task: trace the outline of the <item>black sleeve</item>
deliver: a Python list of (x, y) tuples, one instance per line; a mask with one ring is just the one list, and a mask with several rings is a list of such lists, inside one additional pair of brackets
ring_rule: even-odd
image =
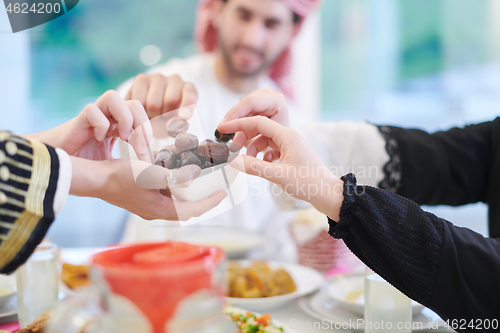
[(372, 269), (408, 296), (433, 310), (444, 319), (485, 320), (500, 319), (500, 240), (487, 238), (468, 229), (456, 227), (449, 222), (421, 210), (417, 204), (401, 196), (387, 191), (366, 186), (357, 186), (355, 177), (351, 174), (341, 178), (344, 182), (344, 198), (338, 223), (329, 219), (331, 235), (336, 238), (342, 238), (353, 253)]
[[(386, 178), (380, 183), (379, 187), (393, 191), (420, 204), (433, 205), (445, 204), (454, 206), (487, 201), (489, 169), (491, 164), (492, 152), (492, 135), (495, 128), (500, 128), (500, 117), (492, 121), (483, 123), (431, 134), (420, 130), (384, 126), (379, 128), (388, 143), (387, 149), (391, 159), (385, 169)], [(388, 186), (395, 185), (387, 180), (396, 177), (398, 181), (397, 186)]]

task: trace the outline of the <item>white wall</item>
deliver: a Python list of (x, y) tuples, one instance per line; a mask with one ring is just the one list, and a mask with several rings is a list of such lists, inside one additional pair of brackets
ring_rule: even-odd
[(6, 11), (0, 8), (0, 128), (17, 132), (25, 133), (30, 130), (32, 122), (28, 112), (30, 93), (30, 57), (29, 34), (24, 31), (13, 35)]
[(321, 59), (321, 52), (320, 15), (318, 10), (309, 16), (303, 25), (301, 30), (294, 43), (292, 50), (294, 58), (293, 77), (295, 101), (298, 111), (307, 114), (308, 120), (318, 120), (320, 115), (321, 85), (320, 67)]

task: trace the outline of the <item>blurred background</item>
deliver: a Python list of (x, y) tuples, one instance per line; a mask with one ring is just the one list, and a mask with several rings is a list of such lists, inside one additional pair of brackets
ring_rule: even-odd
[[(325, 0), (322, 8), (308, 21), (295, 49), (297, 58), (295, 76), (299, 84), (297, 103), (302, 111), (311, 113), (316, 119), (330, 121), (351, 120), (418, 128), (432, 131), (493, 119), (500, 111), (500, 2), (496, 0)], [(115, 88), (125, 80), (173, 57), (188, 57), (196, 52), (192, 37), (197, 0), (148, 0), (136, 1), (104, 0), (82, 0), (71, 12), (51, 22), (24, 32), (12, 35), (5, 10), (0, 10), (0, 114), (1, 128), (21, 133), (41, 131), (55, 126), (71, 118), (106, 90)], [(115, 243), (120, 239), (127, 215), (125, 211), (94, 199), (70, 197), (66, 206), (47, 236), (62, 246), (100, 246)], [(436, 207), (426, 208), (453, 222), (486, 234), (486, 208), (481, 203), (460, 208)]]

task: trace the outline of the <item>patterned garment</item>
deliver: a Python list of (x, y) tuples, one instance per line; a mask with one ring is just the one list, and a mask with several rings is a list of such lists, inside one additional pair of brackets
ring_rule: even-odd
[(59, 159), (55, 149), (36, 141), (29, 140), (5, 131), (0, 131), (0, 273), (7, 274), (12, 272), (26, 261), (36, 247), (42, 240), (55, 217), (54, 208), (54, 201), (59, 173)]

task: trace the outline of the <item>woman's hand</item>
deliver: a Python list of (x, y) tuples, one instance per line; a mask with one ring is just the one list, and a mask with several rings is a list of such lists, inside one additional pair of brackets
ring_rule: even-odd
[[(221, 122), (221, 124), (233, 120), (241, 118), (257, 116), (264, 116), (282, 125), (289, 126), (288, 103), (285, 96), (282, 93), (276, 92), (271, 89), (264, 89), (255, 91), (241, 99), (239, 103), (229, 110)], [(240, 146), (246, 146), (250, 143), (244, 135), (245, 134), (241, 132), (236, 134), (233, 140), (240, 143)]]
[[(248, 139), (254, 139), (248, 147), (246, 155), (240, 154), (229, 164), (235, 168), (246, 173), (264, 178), (280, 186), (284, 191), (298, 199), (310, 202), (314, 207), (334, 220), (338, 220), (339, 213), (343, 198), (343, 182), (330, 171), (313, 152), (302, 137), (294, 130), (285, 127), (263, 116), (243, 118), (221, 123), (217, 129), (222, 133), (229, 133), (240, 132), (233, 142), (239, 146)], [(265, 151), (264, 160), (256, 158), (257, 153)], [(279, 163), (272, 163), (275, 159)]]
[(115, 142), (118, 137), (131, 144), (140, 160), (152, 162), (149, 153), (149, 143), (152, 138), (152, 129), (147, 115), (141, 103), (137, 101), (124, 101), (116, 92), (111, 90), (105, 93), (92, 104), (87, 105), (76, 117), (57, 127), (44, 132), (29, 135), (27, 136), (55, 147), (61, 148), (71, 155), (93, 160), (106, 160), (112, 158), (112, 150)]

